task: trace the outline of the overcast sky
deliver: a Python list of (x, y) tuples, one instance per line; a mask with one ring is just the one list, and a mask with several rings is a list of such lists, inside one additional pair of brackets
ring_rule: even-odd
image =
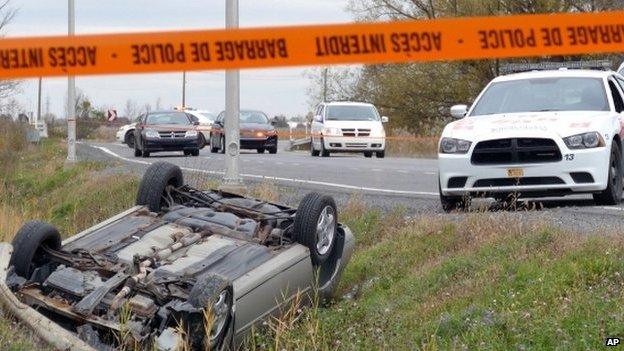
[[(187, 0), (181, 1), (159, 0), (76, 0), (76, 33), (106, 33), (155, 30), (211, 29), (224, 27), (225, 0)], [(114, 107), (122, 114), (126, 100), (133, 99), (141, 106), (148, 103), (155, 107), (158, 97), (163, 108), (169, 108), (181, 104), (182, 72), (162, 74), (118, 75), (76, 78), (76, 86), (85, 93), (96, 106)], [(241, 107), (263, 110), (272, 116), (281, 113), (289, 115), (308, 113), (307, 87), (311, 84), (304, 74), (306, 68), (244, 70), (241, 74)], [(346, 10), (347, 0), (240, 0), (240, 27), (247, 27), (350, 22), (352, 15)], [(11, 0), (11, 5), (19, 11), (4, 33), (8, 36), (67, 35), (67, 0)], [(220, 71), (206, 72), (188, 72), (187, 77), (187, 106), (219, 112), (224, 108), (224, 73)], [(67, 88), (67, 78), (43, 79), (43, 112), (49, 99), (50, 111), (58, 116), (65, 116), (64, 102)], [(18, 100), (30, 111), (36, 111), (36, 80), (25, 80), (21, 85)]]

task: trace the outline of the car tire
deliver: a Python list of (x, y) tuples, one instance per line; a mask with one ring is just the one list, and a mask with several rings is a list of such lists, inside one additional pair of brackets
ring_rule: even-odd
[(150, 152), (146, 151), (142, 151), (142, 155), (140, 155), (144, 158), (148, 158), (150, 156)]
[(135, 139), (133, 130), (131, 130), (125, 133), (124, 141), (129, 148), (134, 148)]
[(217, 153), (219, 148), (215, 147), (215, 143), (213, 141), (213, 137), (214, 136), (210, 135), (210, 152), (213, 153)]
[(265, 150), (264, 148), (258, 148), (257, 151), (257, 153), (262, 154), (266, 151)]
[(443, 195), (442, 193), (440, 183), (439, 186), (439, 192), (440, 202), (443, 210), (448, 213), (457, 210), (464, 210), (470, 208), (471, 199), (469, 195), (463, 196), (451, 196)]
[[(191, 338), (192, 349), (201, 349), (218, 350), (230, 346), (227, 339), (230, 330), (233, 326), (234, 317), (233, 306), (234, 301), (233, 286), (227, 279), (219, 275), (214, 274), (197, 281), (190, 291), (188, 299), (189, 304), (202, 312), (199, 319), (196, 323), (190, 323), (188, 334)], [(207, 311), (210, 305), (210, 310), (213, 315), (213, 326), (212, 330), (213, 334), (206, 338), (204, 326), (204, 318), (203, 311)], [(210, 343), (205, 343), (207, 338)]]
[(13, 266), (16, 274), (24, 278), (29, 279), (36, 267), (44, 264), (48, 259), (43, 248), (46, 247), (50, 249), (57, 250), (61, 249), (61, 238), (57, 229), (53, 226), (47, 223), (40, 221), (29, 221), (22, 226), (16, 234), (12, 242), (13, 250), (10, 260), (10, 265)]
[(372, 154), (373, 156), (372, 152), (364, 152), (364, 157), (368, 158), (372, 158)]
[(605, 190), (599, 193), (593, 195), (594, 200), (597, 205), (615, 205), (620, 203), (622, 199), (623, 185), (623, 179), (622, 158), (619, 144), (614, 140), (611, 147), (611, 152), (608, 175), (607, 186)]
[(313, 141), (311, 139), (310, 144), (310, 148), (311, 156), (316, 157), (320, 155), (320, 152), (317, 150), (315, 150)]
[(270, 154), (276, 154), (278, 150), (277, 147), (278, 146), (273, 146), (275, 147), (270, 147), (268, 150)]
[(320, 153), (322, 157), (328, 157), (330, 156), (330, 152), (327, 150), (325, 148), (323, 139), (321, 139), (321, 148)]
[(293, 237), (296, 242), (308, 247), (313, 265), (318, 266), (324, 263), (332, 253), (335, 243), (337, 235), (337, 222), (338, 224), (337, 210), (334, 199), (330, 196), (322, 195), (318, 193), (310, 193), (305, 196), (300, 203), (296, 214), (293, 229), (294, 232)]
[(147, 206), (151, 212), (159, 212), (163, 206), (164, 202), (163, 196), (166, 192), (168, 186), (179, 187), (185, 183), (181, 169), (176, 165), (166, 162), (155, 162), (147, 168), (140, 183), (136, 199), (136, 205)]
[(380, 151), (376, 152), (376, 157), (379, 158), (384, 158), (385, 156), (385, 150)]
[(189, 150), (184, 150), (183, 153), (186, 157), (187, 156), (191, 155), (191, 151)]
[(226, 150), (225, 137), (223, 136), (221, 136), (220, 140), (220, 144), (219, 151), (220, 153), (225, 154)]
[(203, 134), (203, 133), (200, 132), (198, 136), (198, 147), (199, 149), (203, 149), (206, 145), (206, 140)]
[(190, 153), (191, 155), (195, 157), (199, 156), (200, 152), (200, 150), (198, 149), (193, 149), (195, 150), (191, 150)]

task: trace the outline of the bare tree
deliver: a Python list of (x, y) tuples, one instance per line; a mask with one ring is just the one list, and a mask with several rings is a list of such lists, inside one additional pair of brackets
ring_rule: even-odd
[(128, 99), (125, 104), (124, 111), (124, 117), (128, 118), (128, 119), (132, 120), (140, 114), (139, 110), (141, 109), (139, 107), (135, 100), (129, 99)]
[[(17, 11), (14, 8), (10, 7), (10, 0), (0, 0), (0, 37), (4, 37), (6, 30), (7, 25), (9, 24), (14, 17)], [(0, 99), (5, 99), (10, 96), (14, 93), (20, 81), (10, 80), (0, 80)]]

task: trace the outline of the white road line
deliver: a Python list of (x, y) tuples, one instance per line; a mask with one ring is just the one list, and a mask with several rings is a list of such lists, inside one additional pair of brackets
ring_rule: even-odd
[(381, 172), (382, 170), (383, 169), (374, 168), (370, 170), (376, 172)]
[(437, 175), (437, 172), (434, 172), (426, 171), (422, 173), (425, 173), (423, 174), (432, 175)]
[[(402, 195), (438, 196), (438, 192), (407, 191), (403, 190), (383, 189), (378, 188), (357, 186), (337, 183), (290, 178), (269, 176), (241, 173), (242, 177), (266, 180), (271, 180), (291, 183), (322, 186), (327, 187), (344, 189), (357, 190), (367, 192)], [(116, 153), (105, 147), (87, 144), (87, 145), (100, 150), (119, 159), (129, 162), (149, 165), (153, 163), (148, 161), (126, 158)], [(181, 169), (187, 171), (215, 175), (223, 175), (225, 172), (198, 169), (180, 166)]]
[(605, 206), (599, 206), (595, 208), (600, 208), (610, 210), (620, 211), (624, 211), (624, 208), (619, 207)]
[(409, 174), (409, 171), (405, 170), (397, 170), (398, 173)]

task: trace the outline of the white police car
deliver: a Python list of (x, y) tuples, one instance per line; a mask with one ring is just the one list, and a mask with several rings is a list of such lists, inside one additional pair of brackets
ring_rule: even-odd
[(525, 197), (560, 196), (575, 193), (591, 193), (598, 204), (612, 205), (621, 202), (623, 186), (622, 147), (624, 113), (624, 77), (612, 71), (558, 69), (511, 74), (498, 77), (488, 84), (469, 109), (465, 104), (451, 107), (451, 115), (461, 119), (448, 124), (443, 131), (439, 145), (439, 175), (441, 205), (447, 211), (467, 206), (471, 197), (477, 196), (492, 197), (502, 201), (510, 196)]

